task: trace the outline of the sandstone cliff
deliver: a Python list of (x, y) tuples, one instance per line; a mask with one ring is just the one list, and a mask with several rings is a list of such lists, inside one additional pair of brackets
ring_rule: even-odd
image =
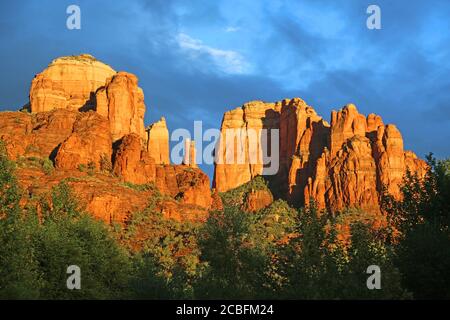
[[(138, 86), (138, 77), (126, 72), (118, 72), (89, 55), (56, 58), (50, 65), (33, 79), (30, 91), (29, 112), (0, 112), (0, 139), (5, 142), (9, 157), (19, 163), (19, 179), (30, 196), (47, 190), (51, 185), (68, 178), (90, 212), (107, 221), (124, 221), (132, 211), (147, 204), (141, 199), (160, 192), (165, 200), (159, 209), (168, 217), (179, 219), (204, 219), (209, 209), (221, 209), (222, 203), (216, 192), (211, 194), (209, 179), (196, 165), (195, 141), (186, 140), (184, 165), (171, 165), (169, 158), (169, 131), (164, 117), (146, 128), (144, 124), (145, 107), (143, 90)], [(255, 188), (247, 191), (240, 206), (246, 211), (256, 211), (267, 206), (276, 198), (282, 197), (295, 206), (308, 205), (310, 200), (314, 200), (320, 208), (334, 211), (353, 206), (372, 213), (379, 213), (379, 198), (384, 188), (395, 197), (399, 197), (399, 185), (407, 169), (423, 177), (427, 165), (412, 152), (404, 150), (402, 135), (393, 124), (384, 124), (380, 116), (374, 114), (362, 115), (352, 103), (332, 113), (330, 124), (300, 98), (294, 98), (272, 103), (253, 101), (224, 114), (221, 129), (221, 139), (217, 149), (213, 186), (218, 193), (242, 186), (256, 177), (268, 173), (273, 162), (264, 164), (265, 160), (276, 154), (278, 159), (276, 175), (268, 176), (270, 190)], [(48, 165), (49, 161), (55, 170), (51, 171), (38, 167), (35, 163)]]
[(160, 120), (152, 124), (146, 129), (147, 135), (147, 150), (150, 155), (155, 161), (155, 163), (160, 164), (169, 164), (169, 132), (167, 127), (165, 118), (163, 116)]
[(60, 57), (56, 59), (43, 71), (33, 79), (29, 95), (30, 99), (30, 108), (32, 113), (37, 113), (59, 109), (66, 109), (74, 111), (82, 111), (95, 110), (110, 121), (110, 129), (113, 141), (117, 140), (129, 133), (137, 133), (145, 140), (144, 119), (145, 108), (143, 91), (138, 86), (138, 80), (135, 75), (124, 72), (117, 72), (107, 65), (97, 60), (92, 56), (84, 54), (77, 56)]
[[(169, 134), (164, 117), (145, 130), (144, 121), (145, 106), (143, 92), (135, 75), (124, 72), (118, 72), (89, 55), (56, 58), (47, 68), (33, 79), (30, 91), (30, 112), (0, 112), (0, 139), (5, 142), (8, 156), (19, 163), (18, 173), (20, 182), (27, 193), (25, 199), (32, 199), (33, 195), (44, 193), (53, 185), (67, 179), (88, 211), (107, 222), (125, 221), (132, 212), (143, 209), (148, 202), (148, 198), (156, 193), (164, 195), (159, 209), (167, 217), (176, 219), (205, 220), (209, 208), (220, 206), (219, 200), (211, 195), (208, 175), (193, 166), (171, 165), (169, 159)], [(49, 171), (49, 161), (55, 169)], [(153, 185), (153, 193), (147, 189)], [(44, 163), (47, 167), (41, 168)]]
[[(225, 113), (221, 128), (221, 139), (218, 150), (219, 157), (226, 158), (227, 149), (236, 152), (239, 147), (244, 151), (243, 161), (239, 162), (235, 156), (234, 163), (218, 163), (215, 167), (213, 186), (221, 192), (235, 188), (249, 181), (258, 175), (264, 175), (265, 167), (262, 162), (256, 164), (249, 160), (253, 153), (261, 154), (268, 151), (259, 134), (256, 143), (249, 133), (253, 129), (261, 134), (263, 129), (271, 130), (275, 129), (279, 130), (279, 169), (275, 176), (266, 176), (271, 183), (272, 191), (278, 196), (286, 199), (295, 206), (307, 205), (313, 199), (321, 209), (326, 208), (333, 212), (348, 207), (359, 207), (366, 211), (376, 213), (380, 211), (379, 202), (380, 195), (384, 187), (395, 197), (400, 197), (399, 186), (407, 169), (423, 177), (427, 165), (410, 151), (404, 151), (402, 135), (394, 125), (384, 125), (380, 116), (371, 114), (367, 117), (359, 113), (355, 105), (350, 104), (338, 111), (332, 111), (330, 125), (301, 99), (295, 98), (273, 103), (267, 103), (256, 101), (245, 104), (241, 107)], [(230, 129), (234, 129), (238, 133), (232, 144), (226, 144)], [(249, 150), (251, 145), (257, 150)]]
[(105, 84), (96, 93), (96, 111), (109, 119), (111, 128), (111, 134), (114, 141), (118, 140), (125, 135), (131, 133), (135, 133), (145, 140), (144, 116), (145, 112), (144, 95), (143, 90), (138, 87), (138, 80), (136, 76), (132, 74), (124, 72), (120, 72), (107, 79)]
[(77, 56), (61, 57), (53, 60), (47, 68), (33, 79), (30, 92), (30, 99), (31, 111), (35, 113), (57, 109), (67, 109), (71, 110), (90, 109), (95, 108), (95, 92), (101, 87), (105, 85), (106, 80), (117, 73), (110, 66), (98, 61), (93, 57), (86, 54)]

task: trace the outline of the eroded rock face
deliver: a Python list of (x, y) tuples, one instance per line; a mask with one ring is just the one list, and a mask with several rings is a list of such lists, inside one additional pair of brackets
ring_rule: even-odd
[(331, 150), (331, 156), (334, 157), (338, 151), (342, 148), (343, 144), (349, 139), (356, 135), (364, 137), (367, 130), (367, 126), (366, 117), (358, 112), (357, 107), (353, 104), (349, 104), (341, 110), (337, 112), (333, 111), (331, 115), (331, 133), (330, 137), (331, 141), (330, 152)]
[(377, 161), (378, 174), (380, 187), (385, 184), (388, 188), (388, 191), (392, 194), (399, 194), (400, 191), (398, 187), (401, 183), (406, 170), (405, 160), (405, 156), (403, 148), (403, 139), (398, 129), (393, 125), (389, 125), (385, 126), (379, 126), (377, 132), (377, 140), (374, 149), (374, 156)]
[(56, 109), (67, 109), (77, 111), (81, 109), (95, 109), (95, 93), (97, 89), (105, 85), (106, 80), (111, 77), (116, 73), (111, 67), (97, 60), (93, 56), (85, 55), (62, 57), (53, 60), (47, 68), (33, 79), (29, 96), (30, 100), (31, 110), (33, 113), (49, 111)]
[(114, 166), (113, 171), (117, 176), (121, 177), (126, 181), (138, 184), (154, 183), (161, 192), (177, 199), (185, 204), (191, 204), (206, 208), (210, 208), (213, 201), (211, 194), (210, 185), (208, 176), (199, 169), (183, 165), (166, 165), (156, 164), (142, 145), (139, 136), (131, 134), (124, 137), (120, 143), (114, 157)]
[(186, 168), (186, 166), (174, 166), (176, 174), (176, 179), (178, 191), (176, 197), (184, 203), (189, 204), (197, 205), (206, 208), (210, 208), (212, 205), (214, 200), (211, 194), (210, 185), (210, 181), (207, 175), (203, 173), (200, 169), (190, 167)]
[(355, 135), (346, 141), (342, 147), (337, 153), (328, 166), (328, 174), (329, 180), (325, 194), (326, 203), (328, 207), (335, 211), (341, 210), (349, 206), (354, 206), (370, 212), (377, 211), (379, 207), (378, 203), (377, 180), (377, 169), (375, 161), (372, 156), (371, 144), (369, 139), (363, 136)]
[(138, 87), (138, 80), (136, 76), (130, 73), (124, 72), (119, 72), (106, 81), (105, 85), (96, 92), (96, 110), (99, 114), (104, 116), (109, 119), (113, 141), (116, 141), (127, 134), (134, 133), (139, 135), (142, 139), (146, 139), (145, 134), (144, 121), (143, 121), (145, 112), (144, 95), (142, 89)]
[[(272, 139), (272, 129), (279, 129), (278, 136), (279, 167), (276, 176), (280, 184), (281, 192), (294, 202), (298, 199), (307, 183), (307, 177), (311, 175), (314, 167), (312, 165), (320, 155), (323, 149), (327, 144), (329, 132), (329, 124), (325, 121), (309, 106), (302, 100), (298, 98), (293, 98), (274, 103), (266, 103), (259, 101), (250, 102), (242, 107), (225, 113), (221, 128), (222, 134), (220, 144), (227, 140), (227, 130), (234, 130), (242, 143), (244, 152), (243, 162), (239, 164), (236, 156), (234, 160), (235, 164), (217, 164), (215, 168), (214, 185), (220, 193), (236, 187), (266, 172), (261, 156), (263, 154), (271, 154), (270, 145), (263, 147), (262, 135), (267, 131), (267, 140)], [(228, 145), (223, 145), (219, 152), (226, 160)], [(258, 163), (250, 163), (249, 159), (256, 154), (260, 156)], [(257, 139), (250, 137), (249, 132), (256, 132)], [(233, 150), (236, 154), (239, 147), (235, 142)]]
[(144, 96), (142, 89), (138, 87), (138, 80), (135, 75), (125, 72), (117, 72), (107, 65), (97, 60), (93, 56), (85, 55), (61, 57), (52, 61), (50, 65), (33, 79), (30, 91), (30, 109), (32, 113), (38, 113), (60, 109), (65, 109), (73, 111), (84, 111), (93, 110), (110, 120), (110, 129), (113, 141), (117, 141), (127, 134), (132, 133), (138, 134), (142, 139), (146, 139), (143, 119), (145, 111)]
[(55, 165), (57, 168), (70, 169), (77, 169), (81, 164), (91, 168), (100, 169), (105, 169), (105, 162), (111, 162), (112, 150), (112, 142), (109, 125), (109, 121), (105, 118), (97, 113), (91, 111), (86, 113), (79, 113), (73, 127), (73, 131), (70, 135), (59, 147), (55, 158)]
[[(182, 165), (157, 165), (144, 147), (141, 137), (136, 134), (129, 134), (114, 144), (115, 150), (112, 163), (112, 172), (118, 177), (112, 177), (107, 173), (101, 173), (103, 162), (111, 158), (113, 148), (108, 119), (94, 112), (79, 112), (61, 109), (35, 114), (16, 112), (0, 113), (0, 138), (5, 142), (9, 156), (14, 160), (30, 157), (37, 158), (53, 158), (56, 170), (47, 175), (37, 169), (29, 170), (23, 167), (19, 171), (19, 181), (25, 189), (30, 188), (30, 193), (42, 193), (66, 178), (74, 178), (70, 184), (76, 194), (86, 205), (86, 210), (106, 222), (124, 222), (134, 211), (143, 209), (148, 202), (149, 193), (132, 191), (122, 186), (125, 181), (138, 185), (153, 182), (161, 193), (178, 200), (174, 202), (168, 200), (158, 207), (166, 217), (182, 220), (203, 220), (207, 217), (209, 208), (216, 208), (221, 205), (217, 198), (212, 196), (208, 176), (199, 169)], [(80, 170), (80, 165), (84, 165), (86, 169), (93, 164), (93, 175), (85, 177), (87, 173)]]
[[(388, 192), (396, 197), (400, 196), (399, 186), (407, 168), (422, 177), (426, 171), (426, 164), (409, 151), (404, 152), (402, 135), (394, 125), (384, 125), (380, 116), (372, 114), (366, 117), (359, 113), (355, 105), (350, 104), (338, 111), (333, 111), (331, 115), (331, 126), (326, 122), (309, 106), (301, 99), (297, 98), (274, 103), (252, 102), (240, 108), (225, 113), (222, 125), (222, 138), (228, 128), (244, 128), (239, 139), (244, 140), (245, 162), (238, 164), (217, 164), (215, 168), (214, 185), (218, 191), (226, 191), (249, 181), (257, 175), (264, 174), (263, 167), (249, 163), (248, 159), (250, 140), (247, 134), (250, 128), (258, 130), (265, 129), (279, 129), (279, 160), (280, 166), (277, 174), (271, 177), (272, 185), (278, 186), (277, 194), (296, 206), (308, 205), (310, 200), (314, 200), (320, 209), (328, 209), (333, 212), (348, 207), (358, 207), (370, 212), (379, 213), (379, 198), (385, 185)], [(226, 148), (219, 149), (220, 155), (226, 155)], [(257, 152), (261, 152), (261, 146), (256, 142)]]
[[(91, 176), (86, 173), (72, 170), (56, 170), (52, 175), (47, 175), (37, 168), (19, 168), (17, 172), (19, 183), (25, 191), (22, 205), (36, 197), (45, 195), (56, 185), (63, 180), (67, 182), (77, 199), (82, 208), (97, 218), (109, 223), (124, 223), (132, 217), (134, 213), (144, 210), (148, 206), (149, 200), (157, 196), (154, 190), (139, 190), (128, 187), (116, 178), (103, 174)], [(208, 215), (208, 209), (197, 205), (187, 204), (168, 198), (158, 202), (154, 210), (162, 213), (166, 218), (175, 219), (182, 221), (204, 221)]]
[[(144, 94), (135, 75), (125, 72), (117, 72), (89, 55), (56, 58), (43, 72), (36, 76), (31, 85), (29, 108), (31, 112), (0, 112), (0, 137), (5, 143), (10, 159), (21, 161), (21, 183), (33, 192), (47, 190), (63, 179), (70, 178), (75, 192), (85, 202), (87, 210), (95, 216), (108, 222), (125, 220), (131, 213), (147, 204), (149, 195), (146, 188), (138, 185), (153, 183), (157, 188), (153, 197), (160, 193), (167, 196), (158, 207), (165, 216), (178, 219), (204, 220), (210, 207), (219, 207), (221, 202), (211, 196), (208, 177), (193, 163), (189, 166), (171, 166), (169, 159), (169, 134), (164, 118), (155, 123), (145, 133), (144, 124)], [(31, 166), (46, 164), (47, 169), (34, 167), (34, 172), (27, 175)], [(56, 169), (51, 171), (50, 160)], [(140, 192), (143, 198), (135, 199)], [(191, 157), (196, 153), (192, 150)]]
[(130, 134), (125, 136), (121, 139), (114, 156), (113, 173), (122, 178), (126, 181), (136, 184), (144, 184), (155, 180), (156, 170), (154, 161), (143, 148), (142, 146), (140, 137), (136, 134)]
[(146, 130), (147, 134), (147, 151), (154, 160), (156, 164), (170, 164), (169, 155), (169, 132), (167, 127), (165, 118), (163, 117), (158, 121), (149, 126)]
[(29, 157), (30, 156), (45, 158), (50, 157), (54, 157), (60, 144), (64, 142), (72, 133), (74, 124), (77, 120), (78, 112), (60, 109), (33, 115), (28, 113), (16, 112), (4, 112), (0, 113), (0, 139), (5, 142), (9, 157), (14, 160), (21, 156)]
[(253, 190), (247, 194), (245, 199), (243, 208), (242, 209), (248, 212), (256, 212), (261, 209), (265, 208), (270, 205), (273, 201), (273, 197), (269, 190)]
[[(252, 172), (254, 171), (255, 165), (250, 164), (243, 162), (243, 164), (238, 163), (236, 153), (240, 146), (246, 147), (246, 137), (245, 133), (246, 125), (245, 108), (238, 108), (225, 113), (222, 121), (221, 132), (221, 136), (219, 146), (216, 150), (216, 156), (218, 163), (216, 163), (214, 172), (213, 185), (220, 193), (234, 188), (246, 182), (250, 181), (253, 177)], [(258, 104), (261, 109), (260, 113), (262, 118), (266, 110), (271, 108), (263, 104)], [(227, 147), (227, 139), (234, 141), (237, 143)], [(231, 150), (231, 155), (226, 155), (226, 150)], [(262, 121), (260, 118), (259, 123), (260, 128), (262, 125)], [(231, 165), (228, 159), (233, 159)], [(261, 169), (256, 171), (260, 173)], [(233, 135), (235, 131), (236, 136)]]
[[(264, 135), (269, 142), (272, 138), (277, 139), (279, 156), (279, 166), (277, 175), (285, 182), (285, 190), (290, 194), (297, 194), (306, 183), (298, 173), (299, 171), (306, 170), (311, 160), (317, 158), (326, 142), (329, 125), (309, 106), (302, 99), (296, 98), (273, 103), (266, 103), (259, 101), (254, 101), (246, 104), (242, 107), (225, 113), (221, 128), (222, 134), (218, 153), (221, 157), (223, 163), (217, 164), (215, 168), (214, 185), (220, 193), (236, 187), (267, 171), (264, 165), (262, 155), (271, 155), (270, 142), (266, 148), (263, 142)], [(227, 151), (233, 149), (234, 158), (227, 158)], [(278, 135), (273, 135), (272, 129), (279, 129)], [(237, 154), (243, 155), (241, 160)], [(296, 170), (290, 170), (293, 165)], [(235, 135), (235, 139), (229, 138)]]

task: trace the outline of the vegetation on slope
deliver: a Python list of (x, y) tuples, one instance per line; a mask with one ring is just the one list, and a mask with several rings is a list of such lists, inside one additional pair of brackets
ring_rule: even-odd
[[(222, 195), (224, 210), (211, 212), (206, 223), (183, 223), (166, 219), (155, 209), (162, 196), (157, 194), (149, 200), (147, 208), (141, 212), (136, 212), (127, 224), (109, 226), (92, 218), (82, 210), (67, 184), (63, 182), (55, 187), (50, 194), (34, 199), (24, 208), (19, 204), (23, 194), (18, 185), (15, 175), (15, 164), (6, 157), (4, 146), (0, 144), (0, 272), (0, 299), (73, 299), (138, 298), (147, 299), (170, 298), (251, 298), (350, 299), (403, 298), (449, 298), (450, 240), (449, 226), (450, 184), (450, 162), (429, 158), (430, 170), (425, 180), (420, 182), (412, 173), (405, 177), (402, 201), (396, 201), (388, 196), (383, 198), (383, 206), (388, 215), (389, 226), (376, 230), (364, 221), (364, 212), (346, 211), (336, 216), (318, 212), (312, 203), (307, 209), (296, 210), (280, 199), (254, 214), (241, 211), (242, 197), (250, 191), (267, 188), (262, 177)], [(369, 290), (365, 284), (369, 275), (365, 272), (369, 265), (379, 265), (382, 275), (381, 290)], [(81, 290), (68, 290), (66, 285), (68, 265), (78, 265), (81, 269)], [(351, 221), (349, 239), (342, 240), (338, 232), (341, 221)]]

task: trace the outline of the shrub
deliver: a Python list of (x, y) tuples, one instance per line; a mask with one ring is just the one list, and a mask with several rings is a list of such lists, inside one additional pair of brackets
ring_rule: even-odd
[(28, 153), (38, 153), (40, 152), (40, 148), (38, 146), (31, 144), (27, 146), (25, 151), (26, 155)]
[(226, 192), (220, 193), (220, 196), (225, 206), (241, 206), (245, 197), (249, 192), (253, 191), (262, 190), (266, 190), (270, 191), (268, 187), (267, 183), (262, 176), (258, 176), (246, 183), (234, 189), (230, 190)]
[(96, 168), (96, 166), (95, 162), (91, 161), (89, 161), (87, 165), (87, 169), (88, 175), (92, 176), (95, 172)]
[(112, 172), (113, 168), (111, 161), (111, 159), (104, 154), (102, 154), (100, 160), (100, 170), (108, 173)]
[(52, 173), (54, 169), (53, 162), (48, 158), (43, 158), (41, 162), (42, 168), (44, 172), (44, 173), (48, 175)]

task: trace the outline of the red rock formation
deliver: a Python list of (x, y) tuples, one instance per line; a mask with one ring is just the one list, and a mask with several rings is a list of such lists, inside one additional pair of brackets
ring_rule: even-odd
[(327, 203), (325, 197), (329, 182), (328, 175), (327, 165), (330, 161), (330, 154), (328, 150), (329, 149), (325, 149), (321, 156), (317, 160), (315, 169), (311, 177), (308, 177), (308, 183), (304, 191), (304, 202), (307, 206), (311, 201), (315, 201), (316, 205), (320, 208), (326, 208)]
[[(75, 193), (86, 205), (86, 209), (95, 216), (108, 222), (115, 221), (120, 222), (126, 220), (132, 212), (143, 209), (148, 201), (149, 194), (145, 192), (131, 191), (124, 187), (123, 181), (138, 184), (154, 183), (161, 193), (177, 199), (175, 204), (163, 203), (160, 209), (168, 217), (184, 220), (204, 220), (207, 215), (207, 210), (214, 204), (215, 208), (220, 205), (220, 200), (214, 199), (211, 195), (209, 179), (200, 169), (181, 165), (156, 165), (143, 146), (141, 138), (135, 134), (129, 134), (118, 142), (114, 156), (113, 172), (117, 177), (100, 174), (102, 156), (110, 157), (112, 147), (108, 120), (94, 112), (82, 113), (66, 110), (54, 110), (50, 112), (38, 114), (40, 121), (35, 129), (31, 126), (31, 115), (18, 112), (14, 113), (0, 113), (0, 137), (5, 141), (10, 153), (16, 155), (15, 159), (29, 156), (45, 158), (50, 157), (53, 150), (58, 150), (55, 159), (56, 170), (48, 175), (36, 168), (19, 168), (19, 181), (25, 190), (35, 190), (29, 193), (43, 193), (61, 181), (68, 178)], [(61, 113), (67, 116), (75, 114), (74, 118), (69, 117), (70, 131), (65, 132), (59, 131), (60, 135), (50, 135), (53, 144), (48, 142), (40, 147), (39, 143), (35, 149), (28, 147), (30, 142), (43, 140), (52, 126), (45, 120), (58, 119)], [(77, 169), (80, 164), (88, 165), (91, 161), (96, 167), (91, 177)], [(15, 140), (10, 129), (14, 124), (20, 118), (22, 125), (16, 126)], [(50, 120), (51, 124), (61, 123), (66, 127), (67, 123)]]
[(143, 90), (138, 87), (138, 80), (135, 75), (124, 72), (115, 72), (112, 68), (89, 55), (74, 56), (62, 57), (54, 60), (47, 68), (33, 79), (29, 95), (31, 112), (36, 113), (58, 109), (68, 109), (74, 111), (82, 111), (95, 110), (110, 121), (110, 128), (113, 141), (117, 141), (125, 135), (131, 133), (137, 133), (142, 139), (146, 139), (143, 120), (145, 111)]
[[(265, 103), (258, 101), (247, 103), (242, 107), (225, 113), (222, 123), (222, 133), (219, 154), (225, 162), (227, 150), (234, 147), (235, 154), (239, 148), (238, 141), (242, 141), (243, 160), (240, 164), (236, 155), (233, 163), (217, 164), (215, 169), (214, 184), (218, 191), (222, 192), (236, 187), (250, 180), (256, 176), (265, 173), (261, 155), (272, 151), (262, 147), (262, 129), (268, 129), (267, 137), (271, 137), (270, 130), (279, 128), (279, 169), (278, 176), (280, 180), (284, 182), (287, 194), (291, 198), (297, 197), (302, 191), (307, 182), (305, 173), (311, 171), (310, 164), (317, 159), (327, 142), (329, 126), (316, 112), (301, 99), (296, 98), (274, 103)], [(235, 139), (234, 144), (226, 145), (228, 132), (239, 137)], [(250, 163), (251, 155), (259, 155), (257, 163)], [(250, 133), (253, 129), (256, 133), (255, 138), (251, 138)], [(235, 131), (226, 131), (230, 129)]]
[[(371, 113), (367, 118), (359, 113), (355, 105), (349, 104), (339, 111), (333, 111), (331, 117), (331, 126), (319, 116), (302, 100), (297, 98), (274, 103), (252, 102), (232, 111), (225, 113), (222, 125), (222, 140), (227, 128), (254, 128), (258, 131), (262, 128), (279, 129), (279, 158), (280, 166), (278, 174), (270, 179), (281, 191), (280, 195), (293, 204), (299, 206), (307, 204), (313, 199), (321, 209), (327, 208), (333, 212), (347, 207), (359, 207), (370, 212), (379, 213), (379, 198), (384, 185), (394, 197), (399, 197), (399, 187), (407, 168), (423, 176), (426, 171), (426, 164), (411, 152), (404, 152), (402, 136), (394, 125), (384, 125), (380, 116)], [(215, 164), (214, 186), (220, 191), (225, 191), (236, 187), (252, 179), (255, 175), (263, 174), (262, 166), (256, 166), (249, 163), (247, 156), (246, 162), (238, 164)], [(218, 149), (220, 155), (224, 156), (228, 149), (236, 146), (226, 146)], [(244, 130), (241, 137), (245, 147), (249, 140)], [(261, 146), (257, 145), (257, 152), (261, 152)]]
[(243, 210), (244, 210), (248, 212), (255, 212), (268, 206), (273, 202), (273, 197), (269, 190), (251, 190), (246, 196), (246, 200), (245, 198), (244, 203)]
[(66, 110), (54, 110), (49, 112), (44, 112), (33, 115), (28, 113), (16, 112), (4, 112), (0, 113), (0, 139), (6, 142), (7, 151), (11, 159), (16, 159), (20, 156), (32, 156), (44, 158), (54, 156), (59, 145), (66, 140), (73, 131), (73, 127), (77, 117), (77, 112)]
[(121, 139), (114, 156), (113, 173), (122, 178), (126, 181), (136, 184), (143, 184), (154, 181), (156, 172), (154, 160), (145, 151), (142, 146), (140, 137), (136, 134), (130, 134), (125, 136)]
[(369, 139), (363, 136), (355, 135), (346, 141), (342, 148), (338, 152), (328, 165), (328, 177), (330, 178), (325, 195), (327, 206), (335, 212), (349, 206), (354, 206), (370, 212), (377, 211), (379, 207), (378, 203), (377, 182), (377, 169), (375, 161), (372, 156), (371, 144)]
[(56, 109), (67, 109), (77, 111), (82, 108), (85, 109), (93, 109), (95, 106), (95, 93), (97, 89), (104, 85), (107, 79), (116, 73), (112, 68), (89, 55), (85, 55), (62, 57), (58, 58), (52, 61), (50, 65), (33, 79), (30, 92), (30, 99), (31, 111), (34, 113), (39, 112), (50, 111)]
[[(37, 168), (19, 168), (17, 171), (19, 182), (23, 189), (27, 191), (23, 203), (30, 201), (34, 198), (40, 196), (45, 195), (56, 185), (63, 180), (67, 182), (75, 195), (82, 208), (94, 216), (108, 223), (123, 223), (130, 219), (134, 213), (144, 210), (147, 206), (150, 199), (154, 198), (156, 195), (154, 190), (137, 190), (126, 185), (116, 178), (109, 175), (97, 174), (91, 176), (86, 173), (78, 171), (57, 169), (50, 175), (45, 174)], [(208, 217), (208, 212), (207, 208), (196, 205), (182, 203), (170, 198), (156, 201), (157, 205), (153, 210), (163, 213), (164, 217), (180, 220), (203, 221)]]
[(147, 151), (152, 158), (154, 159), (156, 164), (170, 164), (169, 155), (169, 132), (167, 128), (166, 121), (163, 116), (159, 121), (155, 122), (146, 129), (147, 135)]
[(20, 112), (2, 112), (0, 115), (0, 139), (6, 143), (6, 150), (9, 158), (15, 160), (20, 156), (26, 154), (27, 150), (27, 146), (31, 143), (31, 134), (33, 127), (32, 119), (28, 114)]
[[(217, 193), (211, 194), (208, 177), (195, 165), (195, 144), (190, 142), (186, 150), (185, 165), (169, 165), (169, 135), (164, 118), (154, 124), (145, 132), (143, 119), (145, 110), (143, 90), (138, 87), (138, 77), (125, 72), (117, 72), (88, 55), (57, 58), (33, 80), (30, 91), (30, 113), (18, 112), (0, 112), (0, 138), (6, 142), (8, 155), (13, 159), (20, 161), (27, 157), (48, 158), (55, 162), (56, 171), (44, 175), (21, 168), (21, 183), (28, 188), (44, 190), (64, 179), (82, 174), (78, 169), (81, 164), (92, 166), (94, 178), (71, 182), (85, 202), (89, 211), (106, 221), (125, 220), (134, 209), (133, 202), (140, 208), (145, 201), (137, 200), (136, 194), (148, 196), (147, 190), (140, 193), (128, 185), (131, 191), (123, 192), (124, 182), (135, 184), (153, 183), (169, 199), (160, 207), (165, 216), (180, 219), (184, 217), (204, 219), (209, 208), (220, 209), (222, 205)], [(263, 163), (265, 156), (277, 154), (279, 158), (279, 167), (270, 184), (278, 188), (275, 195), (283, 197), (296, 206), (302, 206), (314, 199), (319, 207), (335, 211), (350, 206), (356, 206), (373, 213), (379, 213), (379, 197), (384, 185), (394, 197), (399, 197), (399, 185), (407, 169), (423, 177), (428, 167), (411, 152), (403, 150), (403, 139), (398, 129), (392, 125), (384, 125), (381, 117), (371, 113), (367, 118), (359, 113), (354, 105), (348, 105), (338, 112), (332, 111), (331, 126), (301, 99), (295, 98), (273, 103), (254, 101), (226, 113), (223, 118), (221, 140), (216, 151), (217, 161), (213, 185), (219, 193), (234, 188), (267, 171), (268, 166)], [(261, 192), (250, 192), (245, 202), (247, 211), (255, 211), (273, 201), (273, 197)], [(99, 173), (104, 164), (116, 177)], [(274, 149), (264, 143), (266, 132), (268, 141), (275, 139)]]
[(428, 169), (428, 167), (424, 162), (424, 161), (418, 158), (417, 157), (413, 152), (408, 150), (404, 152), (405, 164), (406, 170), (409, 170), (412, 174), (416, 173), (420, 177), (426, 176), (425, 175)]
[(248, 140), (253, 138), (251, 145), (255, 147), (257, 151), (263, 148), (258, 145), (259, 141), (255, 136), (249, 136), (246, 130), (249, 124), (255, 129), (255, 133), (262, 129), (263, 123), (266, 113), (273, 109), (273, 105), (266, 104), (256, 101), (248, 103), (241, 108), (234, 109), (225, 113), (223, 119), (221, 129), (222, 130), (219, 145), (216, 151), (216, 158), (218, 162), (215, 167), (213, 185), (220, 193), (236, 187), (244, 183), (249, 181), (257, 175), (262, 173), (262, 163), (249, 163), (248, 159), (249, 155), (248, 147), (249, 143)]
[(195, 141), (191, 141), (190, 139), (185, 139), (184, 144), (184, 148), (183, 163), (184, 165), (196, 168), (197, 167), (196, 160), (196, 148)]
[(105, 118), (97, 113), (91, 111), (86, 113), (80, 113), (75, 121), (72, 134), (64, 141), (58, 149), (55, 161), (56, 168), (72, 169), (76, 169), (81, 165), (98, 169), (103, 169), (102, 166), (103, 161), (107, 161), (111, 162), (112, 150), (112, 142), (109, 125), (109, 121)]
[[(193, 162), (188, 166), (170, 166), (169, 161), (169, 135), (164, 118), (151, 126), (146, 134), (143, 121), (145, 109), (143, 91), (138, 86), (137, 77), (129, 73), (116, 71), (88, 55), (57, 58), (33, 80), (30, 92), (30, 112), (0, 112), (0, 139), (6, 142), (7, 151), (11, 159), (22, 161), (20, 182), (28, 189), (43, 192), (63, 179), (70, 178), (76, 193), (84, 201), (89, 212), (106, 221), (124, 221), (134, 210), (141, 210), (147, 203), (149, 195), (146, 188), (132, 185), (153, 183), (161, 193), (167, 196), (159, 208), (166, 216), (179, 219), (204, 220), (210, 207), (217, 207), (222, 204), (211, 196), (208, 177)], [(56, 170), (43, 172), (38, 170), (31, 175), (26, 161), (39, 162), (48, 157), (54, 162)], [(87, 173), (81, 173), (81, 164), (88, 169), (88, 177), (78, 177)], [(191, 147), (190, 157), (195, 158), (195, 150)], [(136, 199), (140, 191), (142, 198)]]
[(331, 145), (330, 149), (331, 153), (331, 157), (334, 157), (338, 151), (342, 148), (343, 144), (349, 139), (356, 135), (364, 137), (366, 133), (367, 129), (367, 123), (366, 119), (364, 115), (358, 113), (356, 106), (350, 103), (341, 110), (337, 112), (333, 111), (331, 115), (331, 133), (330, 135)]
[(212, 191), (212, 201), (211, 205), (210, 210), (215, 210), (219, 211), (223, 210), (223, 203), (221, 198), (217, 191), (214, 188)]
[(405, 157), (403, 147), (403, 140), (401, 135), (397, 128), (393, 125), (388, 125), (386, 126), (379, 126), (377, 132), (377, 140), (374, 146), (374, 155), (377, 162), (379, 182), (379, 186), (386, 185), (388, 188), (388, 192), (395, 195), (399, 194), (399, 186), (402, 182), (403, 176), (406, 170), (405, 161)]
[(121, 177), (126, 181), (138, 184), (154, 183), (162, 193), (175, 197), (186, 204), (191, 204), (200, 206), (208, 209), (212, 204), (212, 199), (208, 176), (199, 169), (182, 165), (157, 165), (154, 161), (144, 149), (138, 136), (133, 133), (124, 137), (119, 145), (114, 157), (114, 166), (113, 171), (117, 176)]
[(197, 168), (193, 168), (191, 167), (187, 168), (184, 166), (175, 166), (176, 178), (178, 192), (175, 196), (185, 204), (192, 204), (200, 206), (206, 208), (210, 208), (212, 204), (213, 200), (211, 194), (210, 185), (210, 181), (207, 175)]
[(131, 133), (137, 133), (142, 139), (146, 139), (143, 119), (145, 111), (144, 96), (142, 89), (138, 87), (138, 80), (136, 76), (130, 73), (123, 72), (119, 72), (107, 80), (105, 85), (96, 92), (96, 111), (110, 120), (112, 139), (116, 141), (125, 135)]
[(196, 148), (195, 141), (191, 141), (189, 148), (189, 166), (194, 167), (194, 168), (197, 167), (196, 158), (197, 153), (196, 152)]
[(150, 191), (143, 192), (139, 192), (125, 186), (113, 177), (107, 175), (97, 174), (94, 176), (90, 176), (86, 173), (75, 170), (55, 170), (51, 175), (45, 174), (37, 168), (20, 168), (17, 170), (18, 180), (23, 189), (27, 191), (28, 200), (47, 193), (55, 186), (63, 180), (68, 183), (81, 206), (88, 212), (94, 216), (108, 223), (115, 222), (123, 222), (129, 218), (132, 213), (144, 209), (148, 202), (148, 197), (152, 196)]

